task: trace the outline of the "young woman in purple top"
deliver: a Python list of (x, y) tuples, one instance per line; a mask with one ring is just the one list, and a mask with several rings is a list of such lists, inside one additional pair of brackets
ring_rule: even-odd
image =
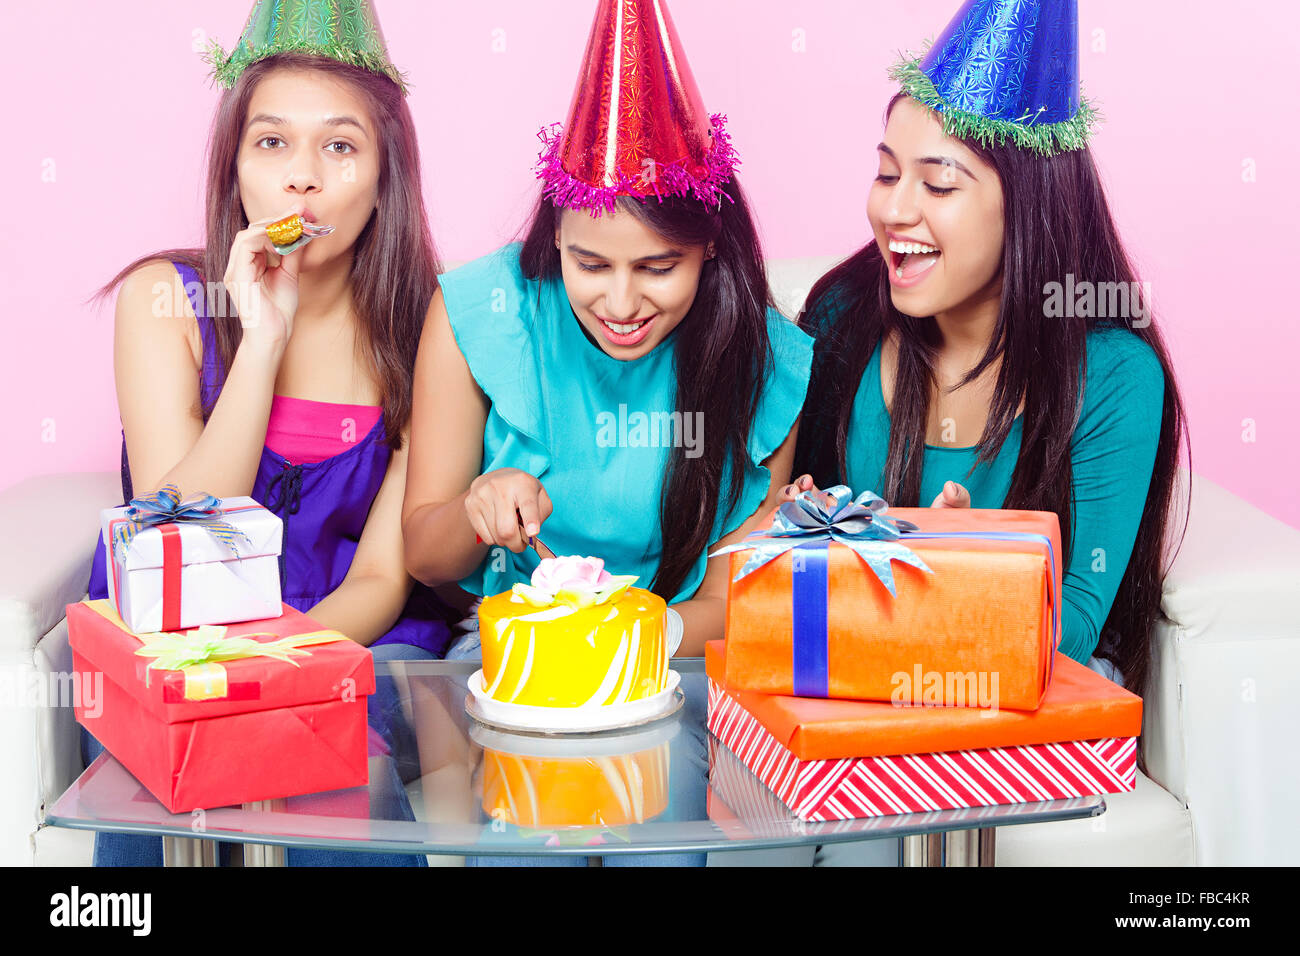
[[(311, 19), (289, 18), (262, 23), (271, 8), (256, 6), (234, 54), (217, 58), (217, 78), (230, 88), (220, 99), (210, 141), (205, 245), (143, 257), (122, 270), (103, 291), (117, 288), (115, 370), (124, 441), (122, 462), (123, 500), (154, 493), (166, 484), (223, 497), (250, 495), (283, 518), (285, 533), (281, 563), (283, 600), (388, 659), (440, 657), (450, 640), (449, 609), (404, 570), (401, 528), (413, 366), (423, 318), (437, 284), (438, 265), (422, 204), (418, 147), (400, 76), (389, 63), (373, 12), (366, 3), (357, 23), (325, 55)], [(319, 461), (291, 460), (267, 443), (268, 421), (274, 397), (380, 408), (380, 415), (363, 435), (350, 418), (338, 425), (355, 443)], [(276, 254), (266, 227), (292, 213), (335, 230), (284, 256)], [(100, 838), (96, 855), (99, 863), (161, 863), (158, 841)], [(389, 684), (372, 701), (372, 722), (395, 757), (405, 742)], [(290, 852), (290, 862), (412, 865), (422, 857)], [(409, 815), (393, 759), (377, 782), (372, 766), (372, 799), (393, 800)], [(90, 596), (106, 596), (104, 556), (97, 547)]]

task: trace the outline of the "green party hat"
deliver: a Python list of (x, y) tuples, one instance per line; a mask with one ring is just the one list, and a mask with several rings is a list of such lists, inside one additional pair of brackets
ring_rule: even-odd
[(239, 40), (228, 55), (214, 39), (203, 57), (213, 68), (213, 78), (225, 88), (232, 87), (241, 73), (252, 63), (280, 53), (296, 52), (321, 56), (364, 68), (392, 79), (405, 94), (407, 90), (404, 76), (391, 62), (378, 20), (370, 0), (256, 0)]

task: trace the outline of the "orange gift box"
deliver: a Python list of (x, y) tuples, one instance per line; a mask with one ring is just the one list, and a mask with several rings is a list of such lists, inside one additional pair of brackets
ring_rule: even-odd
[(1082, 740), (1138, 737), (1142, 724), (1142, 700), (1138, 696), (1064, 655), (1057, 654), (1054, 679), (1041, 707), (1033, 712), (926, 706), (899, 706), (889, 702), (836, 700), (766, 695), (739, 690), (726, 684), (725, 674), (729, 669), (730, 646), (719, 640), (706, 644), (706, 672), (784, 747), (800, 760), (823, 760), (1027, 746)]
[[(781, 697), (734, 690), (723, 686), (726, 646), (714, 641), (706, 646), (706, 667), (709, 678), (708, 730), (800, 820), (828, 821), (1063, 799), (1133, 790), (1136, 785), (1137, 736), (1141, 728), (1141, 699), (1067, 657), (1058, 657), (1055, 677), (1041, 707), (1034, 712), (898, 705), (883, 702)], [(726, 760), (710, 767), (710, 785), (728, 789)], [(754, 800), (735, 802), (728, 796), (729, 807), (742, 812), (754, 809)], [(758, 820), (782, 819), (758, 803)]]
[[(1060, 622), (1061, 550), (1059, 527), (1055, 513), (1017, 510), (890, 508), (883, 517), (911, 521), (918, 530), (905, 532), (892, 543), (908, 548), (932, 570), (931, 574), (895, 559), (891, 563), (896, 592), (893, 596), (853, 548), (824, 538), (817, 544), (825, 553), (824, 607), (810, 637), (815, 642), (824, 628), (824, 645), (813, 652), (821, 659), (823, 696), (834, 698), (1033, 710), (1041, 704), (1050, 682)], [(739, 581), (734, 579), (753, 552), (746, 550), (731, 552), (726, 621), (726, 683), (728, 688), (776, 695), (811, 694), (796, 678), (795, 561), (804, 561), (807, 544), (764, 563)], [(1016, 535), (1014, 541), (983, 535)], [(775, 512), (763, 525), (770, 528)]]

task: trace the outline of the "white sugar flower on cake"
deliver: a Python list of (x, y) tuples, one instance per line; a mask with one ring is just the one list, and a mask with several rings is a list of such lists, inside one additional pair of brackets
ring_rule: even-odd
[(576, 608), (582, 608), (611, 602), (622, 596), (637, 579), (636, 575), (612, 575), (604, 569), (604, 559), (594, 557), (562, 556), (542, 560), (531, 575), (531, 584), (514, 584), (512, 599), (540, 607), (549, 607), (561, 604)]

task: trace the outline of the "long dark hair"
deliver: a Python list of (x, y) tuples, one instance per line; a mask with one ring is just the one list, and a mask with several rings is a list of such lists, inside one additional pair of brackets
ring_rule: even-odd
[[(1046, 317), (1043, 302), (1048, 283), (1065, 283), (1067, 274), (1096, 282), (1134, 283), (1138, 277), (1121, 243), (1092, 156), (1086, 148), (1045, 158), (1011, 145), (989, 147), (963, 142), (997, 170), (1004, 194), (1004, 236), (1001, 301), (996, 325), (985, 355), (955, 388), (974, 380), (1000, 357), (1001, 363), (985, 428), (978, 443), (977, 465), (997, 458), (1024, 397), (1021, 446), (1004, 508), (1053, 511), (1058, 515), (1067, 562), (1073, 533), (1071, 441), (1082, 403), (1079, 379), (1088, 331), (1108, 322), (1097, 318), (1062, 319)], [(799, 324), (817, 338), (810, 390), (820, 401), (804, 410), (796, 455), (796, 474), (811, 473), (820, 485), (845, 481), (850, 416), (858, 388), (873, 351), (893, 332), (899, 343), (883, 489), (873, 489), (893, 505), (918, 506), (933, 362), (942, 340), (933, 317), (909, 317), (893, 307), (885, 259), (873, 240), (820, 279), (811, 291)], [(1135, 545), (1094, 653), (1119, 667), (1128, 688), (1142, 695), (1149, 675), (1151, 633), (1158, 616), (1165, 566), (1165, 536), (1179, 455), (1188, 427), (1166, 347), (1153, 321), (1124, 327), (1152, 348), (1164, 371), (1164, 395), (1159, 444)], [(892, 98), (885, 118), (904, 94)], [(1142, 302), (1148, 320), (1150, 302)]]
[[(731, 517), (743, 487), (750, 431), (756, 418), (760, 392), (774, 361), (768, 335), (766, 313), (771, 300), (760, 242), (741, 187), (734, 176), (723, 188), (726, 194), (717, 210), (685, 197), (640, 200), (622, 195), (617, 203), (669, 243), (689, 245), (714, 244), (716, 257), (705, 261), (693, 306), (674, 331), (674, 359), (677, 378), (676, 409), (684, 415), (702, 410), (705, 439), (699, 457), (671, 454), (662, 486), (660, 517), (663, 534), (662, 558), (651, 588), (666, 600), (672, 600), (701, 554), (709, 545), (721, 498), (725, 494), (725, 514)], [(562, 211), (545, 198), (540, 198), (525, 232), (521, 258), (522, 273), (532, 280), (561, 276), (561, 254), (553, 241)], [(723, 471), (729, 466), (727, 489), (722, 489)]]
[[(398, 86), (387, 77), (327, 58), (298, 53), (283, 53), (250, 64), (220, 100), (209, 136), (205, 241), (203, 247), (170, 249), (144, 256), (126, 266), (96, 294), (110, 294), (135, 268), (152, 261), (180, 261), (194, 268), (204, 283), (207, 315), (212, 316), (218, 355), (217, 384), (223, 384), (243, 336), (230, 296), (212, 294), (209, 279), (220, 285), (236, 233), (247, 226), (240, 198), (236, 162), (250, 101), (260, 80), (272, 70), (285, 67), (319, 72), (345, 82), (367, 103), (381, 153), (377, 208), (355, 243), (351, 275), (354, 305), (358, 320), (356, 345), (380, 388), (387, 445), (395, 451), (401, 448), (401, 434), (410, 419), (415, 356), (426, 312), (441, 271), (423, 205), (417, 140), (410, 110)], [(202, 417), (206, 423), (216, 402), (217, 388), (202, 405)]]

